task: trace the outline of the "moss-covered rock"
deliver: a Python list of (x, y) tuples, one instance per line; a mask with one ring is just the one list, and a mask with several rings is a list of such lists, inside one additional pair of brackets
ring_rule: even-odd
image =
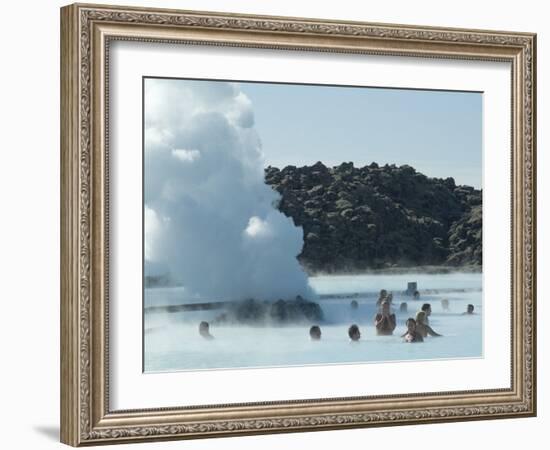
[(275, 167), (265, 169), (265, 181), (282, 195), (277, 207), (304, 230), (304, 245), (298, 260), (311, 272), (332, 272), (426, 265), (434, 266), (443, 265), (481, 267), (481, 191), (469, 186), (456, 186), (453, 178), (440, 179), (427, 177), (410, 166), (380, 165), (375, 163), (358, 168), (348, 161), (330, 169), (319, 162), (311, 166), (300, 167), (288, 166), (281, 170)]

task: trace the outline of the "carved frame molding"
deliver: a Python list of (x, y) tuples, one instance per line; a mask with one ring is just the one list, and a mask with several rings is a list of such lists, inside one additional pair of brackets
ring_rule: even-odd
[[(535, 34), (346, 22), (320, 20), (75, 4), (61, 9), (61, 184), (61, 270), (61, 440), (73, 446), (134, 441), (318, 430), (324, 429), (529, 416), (536, 415), (536, 185), (535, 132), (536, 38)], [(414, 394), (399, 396), (328, 399), (131, 411), (109, 411), (108, 387), (108, 167), (108, 119), (107, 100), (109, 43), (114, 39), (263, 48), (411, 56), (429, 58), (448, 58), (510, 61), (512, 66), (512, 262), (512, 387), (504, 390)]]

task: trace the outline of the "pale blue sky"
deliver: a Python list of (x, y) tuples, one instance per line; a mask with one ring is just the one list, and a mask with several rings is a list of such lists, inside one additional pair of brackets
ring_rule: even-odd
[(240, 82), (240, 87), (252, 102), (255, 118), (255, 126), (261, 138), (267, 163), (281, 168), (287, 165), (310, 165), (320, 160), (327, 166), (337, 165), (344, 161), (353, 161), (357, 167), (374, 162), (381, 164), (409, 164), (428, 176), (453, 177), (458, 184), (467, 184), (480, 189), (482, 182), (482, 93), (353, 87), (340, 87)]

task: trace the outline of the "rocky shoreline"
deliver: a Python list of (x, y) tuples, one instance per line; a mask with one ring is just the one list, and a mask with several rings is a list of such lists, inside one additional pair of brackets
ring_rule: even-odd
[(271, 166), (265, 169), (265, 182), (282, 195), (276, 207), (304, 230), (304, 246), (297, 258), (310, 274), (355, 273), (376, 270), (408, 270), (422, 266), (445, 271), (457, 270), (480, 271), (482, 262), (482, 192), (470, 186), (456, 185), (453, 178), (430, 178), (407, 165), (400, 166), (372, 164), (357, 168), (351, 162), (330, 168), (319, 162), (311, 166), (277, 168)]

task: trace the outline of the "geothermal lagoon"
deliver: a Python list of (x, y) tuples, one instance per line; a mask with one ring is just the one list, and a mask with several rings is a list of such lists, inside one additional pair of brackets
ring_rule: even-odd
[[(474, 93), (289, 84), (144, 77), (143, 90), (143, 281), (143, 368), (145, 372), (233, 369), (483, 357), (482, 254), (482, 94)], [(424, 342), (412, 345), (402, 342), (407, 318), (414, 317), (424, 303), (431, 303), (430, 326), (444, 337), (427, 337)], [(391, 292), (397, 327), (391, 336), (376, 336), (374, 322), (380, 290)], [(350, 342), (347, 329), (356, 323), (362, 336), (358, 342)], [(310, 340), (310, 326), (320, 326), (321, 340)], [(407, 286), (415, 281), (421, 298), (415, 299)], [(474, 305), (476, 315), (463, 316), (468, 304)], [(400, 303), (407, 302), (408, 312), (400, 311)], [(444, 310), (440, 301), (448, 299), (449, 309)]]
[[(188, 295), (184, 287), (154, 287), (144, 289), (144, 372), (220, 369), (232, 369), (399, 361), (468, 358), (483, 357), (482, 273), (423, 274), (329, 275), (309, 277), (308, 282), (317, 297), (309, 299), (319, 304), (323, 312), (323, 319), (317, 322), (307, 321), (288, 324), (230, 324), (217, 321), (226, 307), (207, 310), (179, 310), (180, 306), (209, 302), (208, 299)], [(431, 303), (430, 326), (444, 337), (426, 337), (424, 342), (413, 345), (406, 344), (400, 336), (406, 331), (405, 320), (414, 316), (424, 303)], [(381, 288), (393, 293), (392, 312), (396, 313), (397, 327), (393, 336), (377, 336), (373, 321), (377, 311), (376, 302)], [(346, 330), (353, 322), (359, 326), (361, 333), (360, 341), (351, 343)], [(420, 298), (416, 300), (406, 294), (407, 282), (417, 281)], [(200, 321), (208, 321), (213, 339), (204, 339), (198, 332)], [(321, 341), (311, 341), (308, 328), (314, 324), (320, 325), (322, 333)], [(476, 315), (462, 315), (469, 303), (474, 305)], [(409, 312), (399, 312), (401, 302), (407, 302)], [(441, 304), (441, 299), (449, 299), (449, 308), (446, 312)], [(349, 304), (354, 300), (359, 304), (355, 310)]]

